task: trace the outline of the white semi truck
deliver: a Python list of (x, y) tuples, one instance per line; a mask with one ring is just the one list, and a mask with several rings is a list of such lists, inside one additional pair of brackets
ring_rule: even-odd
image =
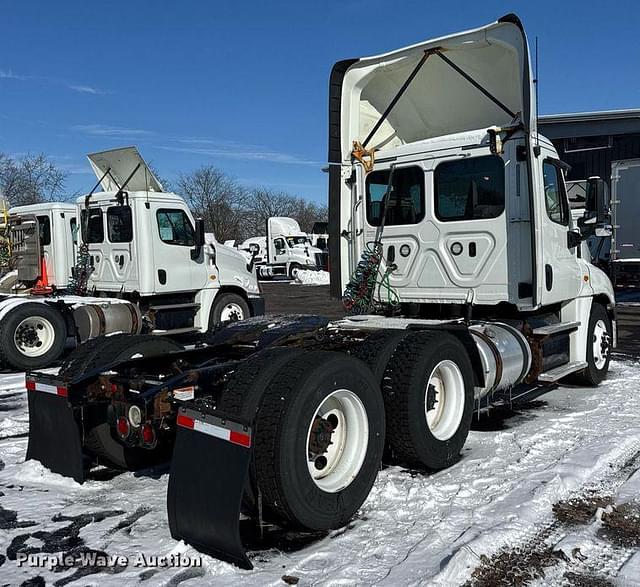
[(51, 203), (12, 208), (9, 220), (15, 270), (11, 285), (0, 299), (0, 361), (5, 365), (22, 370), (44, 367), (58, 360), (66, 350), (95, 337), (119, 332), (166, 335), (174, 338), (208, 331), (221, 322), (243, 319), (263, 313), (264, 307), (255, 272), (239, 252), (217, 243), (205, 243), (203, 221), (194, 218), (183, 199), (175, 194), (165, 192), (134, 147), (92, 154), (89, 158), (102, 190), (79, 198), (77, 204)]
[(309, 235), (303, 232), (296, 220), (286, 217), (270, 217), (266, 224), (266, 236), (248, 238), (238, 248), (252, 256), (254, 264), (257, 268), (259, 277), (269, 279), (275, 276), (288, 276), (291, 280), (295, 278), (299, 270), (304, 269), (311, 270), (326, 269), (328, 253), (312, 244)]
[[(435, 470), (456, 464), (468, 434), (474, 411), (538, 396), (569, 375), (586, 385), (597, 385), (606, 376), (615, 335), (614, 292), (607, 276), (579, 255), (581, 242), (604, 222), (596, 205), (590, 206), (576, 225), (570, 216), (562, 165), (550, 141), (539, 135), (527, 42), (520, 20), (510, 14), (491, 24), (376, 56), (338, 62), (331, 73), (329, 116), (329, 195), (332, 286), (352, 315), (335, 322), (309, 316), (239, 322), (220, 330), (207, 347), (126, 361), (96, 362), (72, 376), (31, 374), (29, 456), (81, 481), (88, 462), (118, 457), (83, 440), (88, 414), (98, 405), (109, 404), (112, 440), (125, 449), (152, 452), (160, 435), (175, 445), (167, 494), (170, 533), (203, 551), (250, 569), (239, 528), (241, 510), (259, 522), (322, 532), (345, 525), (366, 500), (383, 460)], [(592, 179), (594, 200), (604, 200), (603, 183)], [(45, 391), (62, 390), (58, 397)]]

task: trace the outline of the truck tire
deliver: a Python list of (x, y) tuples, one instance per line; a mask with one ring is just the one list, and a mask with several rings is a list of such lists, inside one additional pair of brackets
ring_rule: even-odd
[(299, 272), (302, 268), (300, 264), (296, 263), (291, 263), (289, 267), (289, 279), (294, 280), (297, 276)]
[[(250, 361), (243, 362), (236, 370), (226, 383), (222, 392), (218, 405), (218, 410), (228, 416), (236, 416), (249, 422), (253, 423), (265, 390), (272, 380), (285, 365), (304, 352), (302, 349), (290, 347), (271, 347), (252, 356)], [(249, 476), (243, 496), (243, 511), (248, 515), (254, 516), (258, 515), (255, 461), (251, 460), (249, 468)]]
[(210, 325), (211, 327), (222, 323), (243, 320), (250, 317), (250, 310), (248, 304), (244, 298), (238, 294), (232, 293), (224, 293), (218, 295), (215, 300), (211, 312)]
[(279, 524), (315, 531), (323, 531), (344, 526), (358, 510), (370, 492), (380, 466), (384, 443), (385, 414), (382, 398), (372, 373), (361, 361), (343, 354), (329, 351), (309, 351), (295, 358), (280, 370), (266, 389), (256, 417), (254, 436), (254, 457), (256, 477), (265, 516)]
[(66, 322), (61, 312), (46, 303), (28, 302), (19, 305), (8, 312), (0, 322), (0, 362), (18, 370), (27, 370), (47, 367), (57, 360), (63, 353), (67, 336), (67, 329)]
[(408, 333), (404, 330), (381, 330), (370, 335), (350, 352), (351, 355), (363, 361), (370, 369), (381, 386), (387, 366), (394, 352), (398, 345)]
[(441, 331), (409, 333), (399, 344), (385, 374), (383, 393), (387, 414), (387, 437), (394, 456), (399, 460), (436, 470), (445, 468), (456, 462), (469, 432), (473, 412), (474, 398), (473, 375), (471, 362), (463, 345), (451, 334)]
[(598, 303), (593, 302), (590, 314), (587, 335), (586, 358), (588, 365), (584, 370), (572, 376), (571, 381), (578, 384), (590, 386), (597, 386), (606, 376), (609, 367), (612, 338), (612, 324), (605, 307)]
[[(160, 356), (173, 351), (180, 350), (184, 347), (169, 339), (152, 335), (141, 335), (122, 334), (105, 337), (99, 337), (81, 345), (71, 353), (63, 366), (65, 377), (72, 378), (84, 372), (96, 369), (115, 361), (124, 361), (138, 354), (148, 357)], [(126, 446), (117, 437), (109, 421), (108, 406), (100, 405), (91, 411), (92, 424), (88, 425), (85, 431), (84, 445), (88, 452), (104, 463), (120, 469), (133, 470), (151, 466), (165, 460), (169, 455), (169, 447), (160, 444), (153, 449)]]

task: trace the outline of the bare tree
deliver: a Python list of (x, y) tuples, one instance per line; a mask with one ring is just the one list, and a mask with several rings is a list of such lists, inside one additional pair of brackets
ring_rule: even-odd
[(33, 155), (29, 154), (17, 160), (4, 154), (0, 153), (0, 191), (12, 206), (38, 203), (65, 199), (65, 185), (68, 174), (60, 169), (49, 159), (43, 154)]
[(243, 238), (265, 234), (267, 219), (274, 216), (281, 216), (290, 217), (298, 221), (303, 232), (310, 232), (315, 221), (325, 221), (327, 217), (327, 208), (287, 193), (263, 188), (255, 188), (249, 194), (245, 201), (246, 217), (243, 227)]
[(212, 231), (220, 242), (238, 238), (243, 217), (242, 206), (245, 196), (245, 191), (237, 182), (221, 171), (212, 166), (204, 166), (188, 174), (181, 174), (178, 178), (175, 186), (178, 193), (184, 197), (195, 215), (203, 218), (207, 230)]

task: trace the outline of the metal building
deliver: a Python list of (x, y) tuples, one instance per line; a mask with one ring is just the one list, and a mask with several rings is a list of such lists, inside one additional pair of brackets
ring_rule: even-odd
[(594, 256), (608, 265), (615, 284), (629, 283), (640, 284), (640, 109), (621, 110), (540, 116), (539, 125), (540, 132), (553, 141), (561, 159), (571, 166), (567, 179), (571, 182), (578, 182), (592, 176), (599, 176), (606, 180), (611, 189), (611, 208), (613, 231), (611, 241), (598, 246), (597, 252)]

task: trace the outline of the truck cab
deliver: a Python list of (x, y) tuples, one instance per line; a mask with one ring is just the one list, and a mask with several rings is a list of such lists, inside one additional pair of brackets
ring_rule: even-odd
[(356, 307), (362, 291), (354, 281), (374, 259), (380, 259), (380, 277), (371, 302), (361, 307), (403, 315), (426, 318), (484, 317), (496, 320), (517, 319), (525, 332), (541, 317), (566, 326), (567, 339), (563, 344), (568, 372), (584, 363), (592, 303), (604, 307), (613, 322), (614, 293), (608, 277), (580, 254), (582, 242), (596, 220), (596, 210), (586, 210), (579, 227), (572, 218), (565, 186), (565, 168), (551, 142), (537, 132), (535, 99), (526, 38), (518, 17), (509, 14), (491, 25), (422, 43), (378, 56), (341, 61), (334, 66), (330, 83), (329, 185), (331, 273), (332, 293)]
[[(87, 288), (100, 295), (117, 296), (137, 300), (157, 318), (163, 317), (156, 329), (169, 333), (187, 329), (207, 330), (211, 321), (218, 322), (225, 319), (241, 319), (261, 312), (261, 300), (255, 272), (239, 252), (206, 238), (202, 221), (195, 218), (183, 198), (174, 193), (167, 193), (134, 147), (91, 154), (89, 158), (103, 191), (78, 198), (77, 203), (80, 213), (81, 239), (86, 246), (91, 270)], [(215, 308), (214, 298), (219, 294), (234, 294), (237, 299), (226, 309)]]
[(9, 211), (9, 220), (10, 240), (12, 249), (14, 278), (10, 281), (13, 285), (18, 282), (28, 287), (35, 285), (38, 281), (44, 286), (65, 289), (68, 285), (76, 259), (78, 226), (76, 206), (72, 203), (54, 202), (12, 207)]

